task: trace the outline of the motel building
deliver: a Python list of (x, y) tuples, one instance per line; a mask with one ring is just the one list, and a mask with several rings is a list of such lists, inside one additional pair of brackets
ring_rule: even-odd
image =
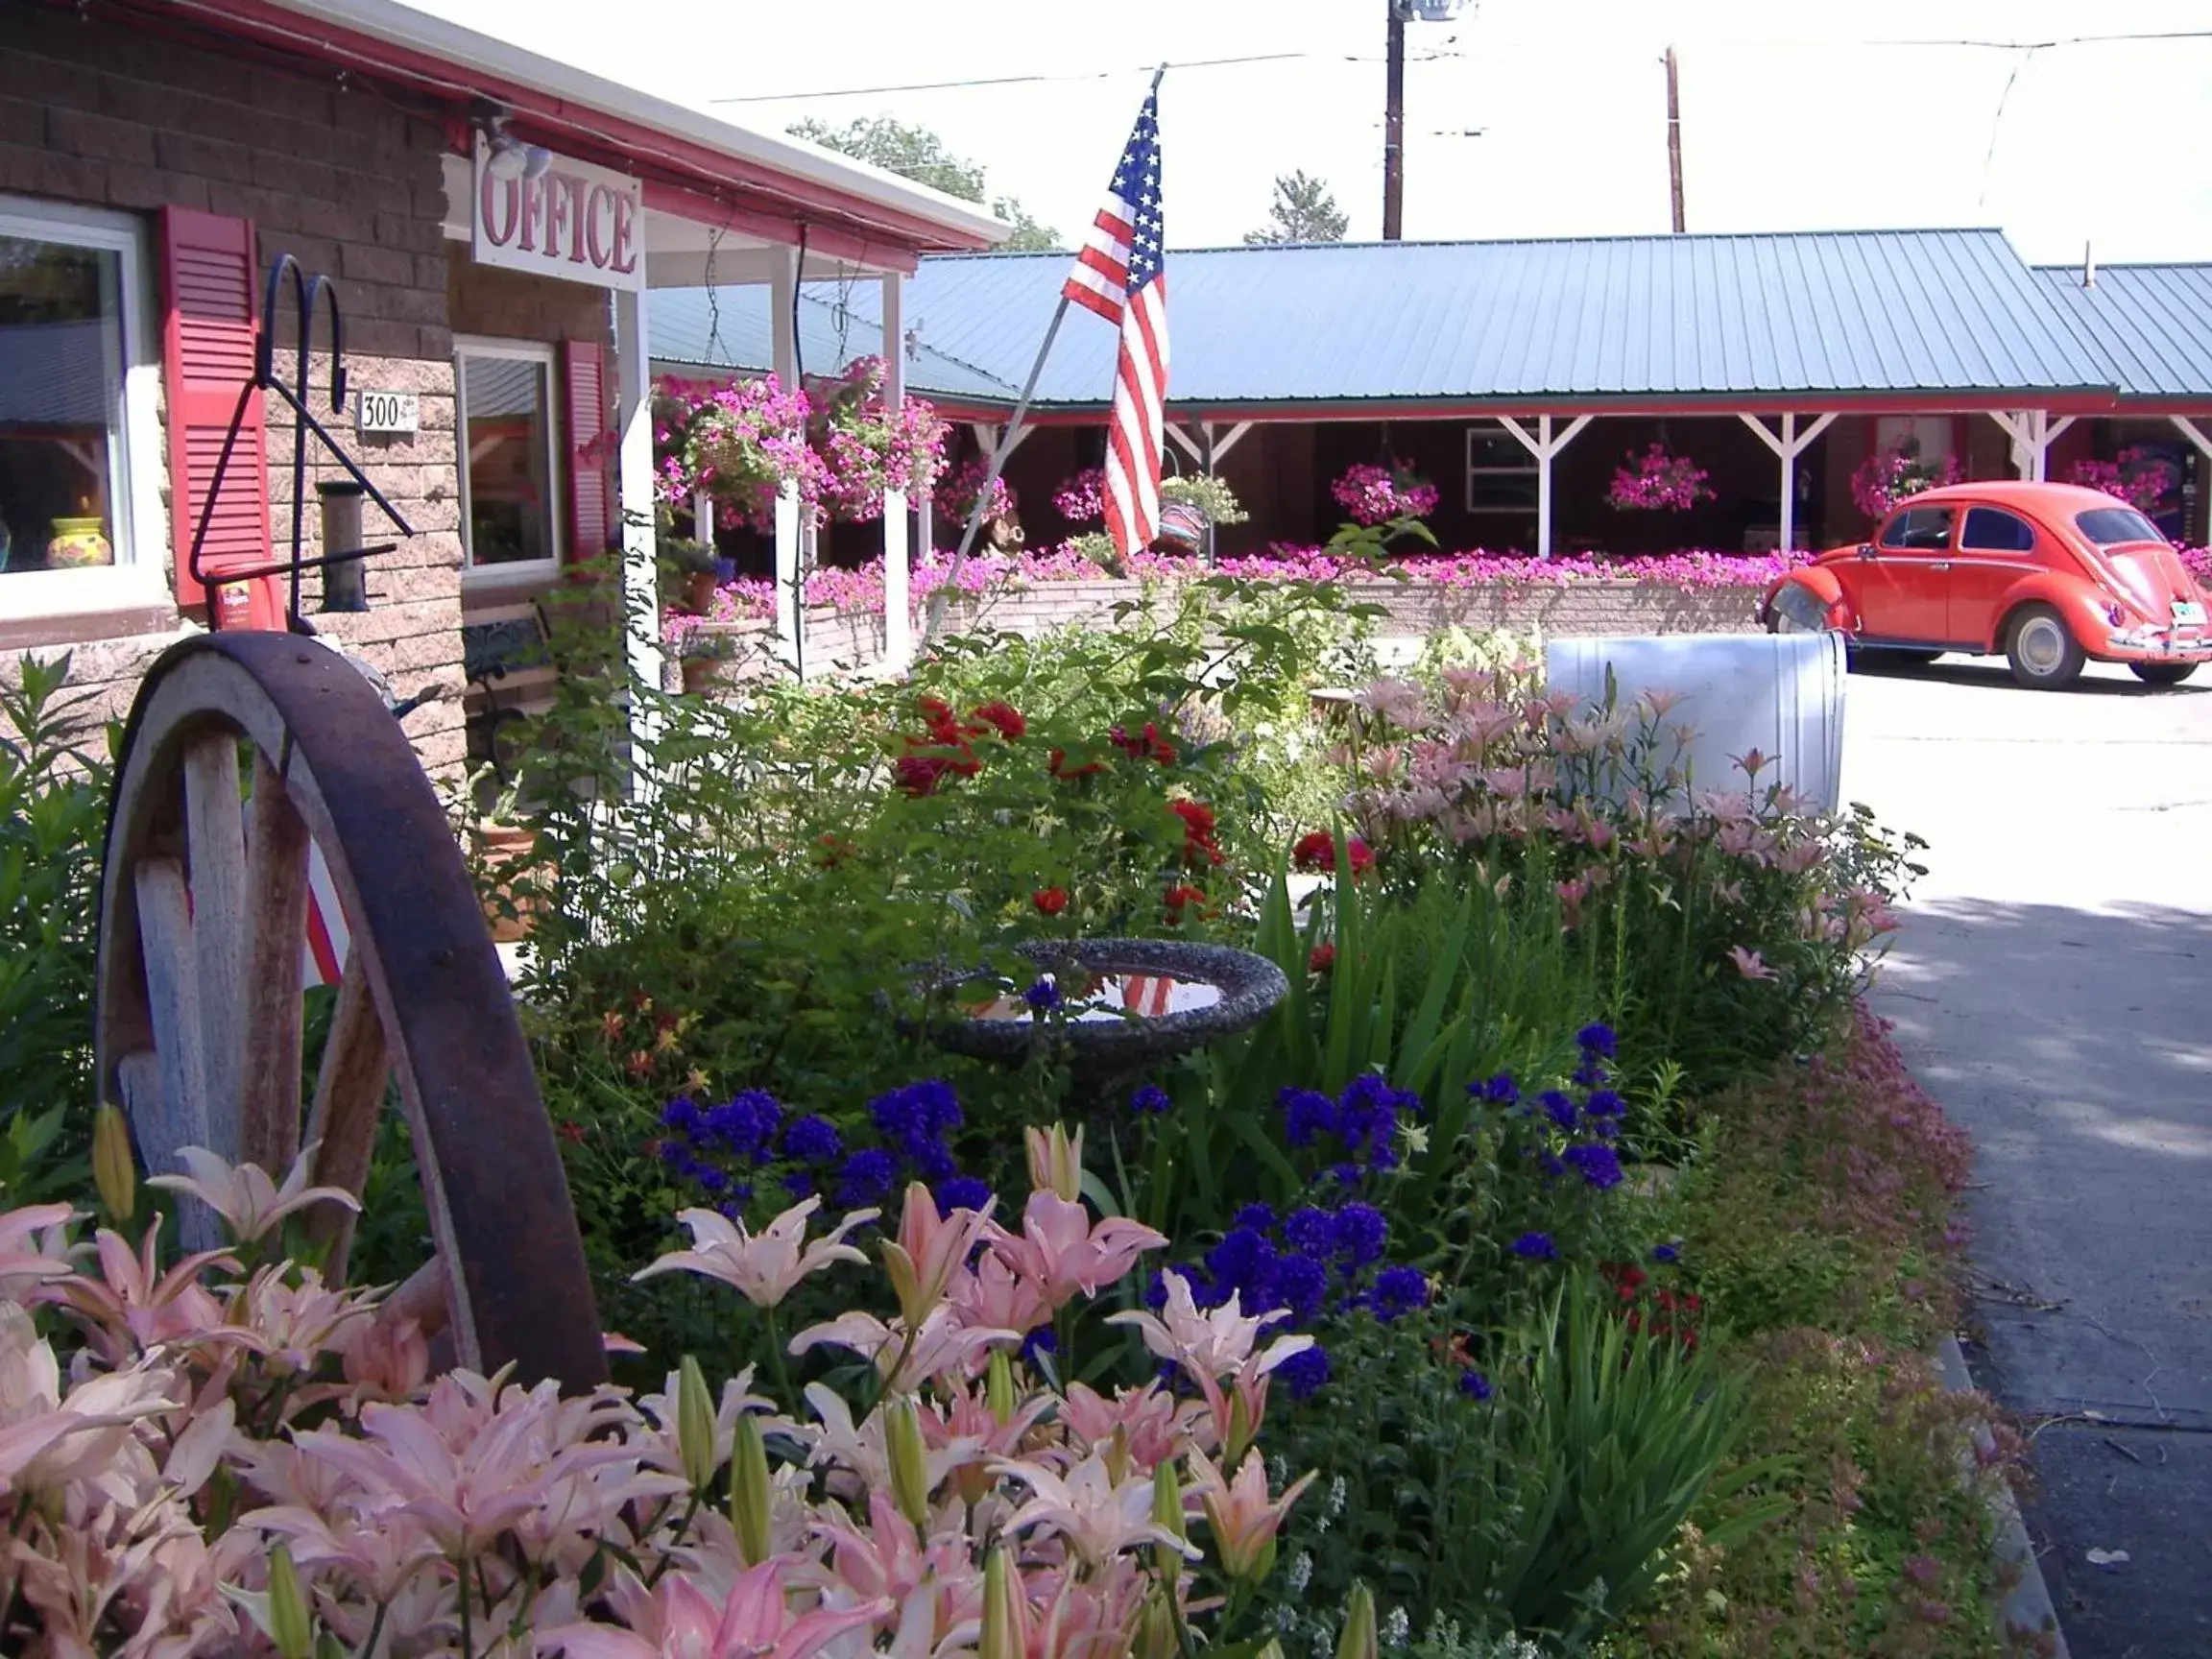
[[(403, 698), (437, 684), (446, 694), (407, 718), (423, 763), (449, 776), (499, 709), (543, 694), (546, 668), (528, 665), (541, 606), (570, 565), (618, 549), (633, 600), (653, 594), (650, 294), (683, 283), (757, 296), (761, 315), (790, 316), (802, 281), (858, 291), (894, 329), (920, 255), (991, 247), (1006, 228), (972, 205), (808, 146), (699, 114), (385, 0), (0, 0), (0, 675), (27, 653), (73, 652), (75, 678), (119, 716), (151, 659), (207, 618), (188, 552), (204, 517), (204, 571), (288, 557), (298, 500), (307, 554), (319, 551), (320, 491), (346, 474), (318, 443), (295, 459), (292, 410), (255, 381), (255, 342), (270, 267), (285, 255), (336, 286), (348, 383), (343, 408), (330, 410), (330, 325), (320, 306), (310, 331), (309, 406), (405, 522), (404, 534), (367, 504), (362, 537), (394, 549), (366, 563), (367, 610), (324, 613), (321, 573), (306, 573), (301, 609), (321, 633), (369, 661)], [(282, 595), (271, 582), (222, 587), (228, 619), (280, 623)], [(298, 303), (288, 276), (277, 300), (276, 377), (294, 384)], [(780, 513), (783, 567), (797, 569), (797, 500)], [(909, 515), (895, 499), (885, 514), (895, 550)], [(229, 465), (216, 464), (243, 404)]]

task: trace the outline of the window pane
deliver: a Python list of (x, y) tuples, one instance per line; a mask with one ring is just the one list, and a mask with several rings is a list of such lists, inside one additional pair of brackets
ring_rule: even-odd
[(2140, 541), (2161, 542), (2164, 539), (2153, 524), (2137, 510), (2126, 507), (2089, 509), (2077, 515), (2076, 522), (2079, 529), (2096, 545), (2105, 546)]
[(1490, 432), (1471, 431), (1468, 435), (1468, 464), (1471, 469), (1496, 469), (1535, 472), (1536, 461), (1525, 446), (1510, 435), (1502, 431)]
[(1948, 508), (1922, 508), (1910, 510), (1896, 517), (1883, 534), (1882, 542), (1884, 546), (1904, 550), (1943, 550), (1949, 547), (1954, 512)]
[(1962, 549), (2030, 553), (2034, 548), (2034, 531), (2029, 523), (2015, 515), (1994, 508), (1975, 507), (1967, 511), (1960, 541)]
[(1469, 509), (1476, 512), (1498, 512), (1506, 511), (1533, 513), (1537, 505), (1537, 481), (1533, 473), (1525, 475), (1513, 472), (1477, 472), (1471, 474), (1469, 482)]
[(121, 256), (115, 252), (0, 233), (0, 570), (14, 573), (112, 564), (117, 536), (114, 513), (119, 478), (119, 423), (125, 362), (120, 316)]
[(549, 405), (547, 366), (541, 361), (470, 354), (462, 357), (462, 396), (470, 519), (469, 552), (472, 565), (483, 565), (552, 560), (555, 548), (552, 515), (556, 506), (549, 471)]

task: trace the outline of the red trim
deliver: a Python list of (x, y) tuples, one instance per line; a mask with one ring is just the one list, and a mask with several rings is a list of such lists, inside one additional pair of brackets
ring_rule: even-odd
[(613, 436), (605, 409), (606, 351), (597, 342), (568, 340), (562, 343), (569, 507), (566, 563), (576, 565), (603, 556), (614, 539), (618, 516), (614, 503), (614, 470), (608, 455)]
[(263, 0), (170, 0), (149, 12), (156, 17), (193, 13), (211, 29), (348, 69), (373, 72), (449, 100), (490, 98), (512, 109), (516, 135), (547, 143), (584, 159), (636, 171), (639, 162), (656, 162), (677, 169), (710, 188), (764, 197), (766, 204), (843, 219), (850, 228), (884, 237), (896, 246), (914, 251), (974, 251), (992, 246), (987, 237), (966, 234), (651, 127), (622, 116), (570, 102), (527, 84), (456, 64), (427, 53), (314, 19)]
[[(191, 573), (191, 549), (223, 445), (253, 373), (258, 248), (252, 222), (175, 207), (161, 209), (162, 353), (174, 583), (179, 605), (203, 604), (206, 594)], [(202, 568), (267, 563), (270, 552), (270, 526), (262, 394), (250, 393), (201, 550)]]
[[(1170, 400), (1170, 418), (1182, 421), (1281, 423), (1491, 419), (1511, 416), (1725, 418), (1738, 414), (1979, 414), (2031, 407), (2059, 414), (2106, 417), (2133, 413), (2141, 406), (2117, 403), (2110, 394), (2041, 394), (2026, 391), (2004, 395), (1876, 394), (1733, 397), (1721, 396), (1691, 400), (1615, 399), (1407, 401), (1349, 399), (1293, 403), (1238, 404)], [(1031, 409), (1024, 425), (1101, 424), (1110, 406), (1104, 402)], [(941, 415), (974, 421), (1002, 421), (1015, 400), (997, 403), (932, 396)]]

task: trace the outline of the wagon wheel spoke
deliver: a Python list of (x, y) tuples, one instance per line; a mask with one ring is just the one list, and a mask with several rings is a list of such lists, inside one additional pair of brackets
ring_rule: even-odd
[[(390, 1070), (389, 1051), (365, 968), (349, 952), (325, 1046), (306, 1131), (308, 1142), (319, 1143), (314, 1168), (314, 1184), (339, 1187), (360, 1197), (365, 1191), (374, 1140)], [(334, 1281), (344, 1276), (355, 1221), (355, 1214), (335, 1204), (325, 1204), (308, 1214), (310, 1236), (331, 1242), (325, 1274)]]
[(241, 1144), (244, 1157), (280, 1179), (296, 1158), (300, 1147), (303, 987), (303, 942), (307, 916), (309, 832), (274, 765), (255, 749), (248, 848), (243, 955), (248, 1006), (242, 1046)]
[(207, 1113), (204, 1144), (213, 1147), (239, 1147), (245, 1025), (243, 953), (246, 898), (246, 858), (235, 733), (226, 726), (189, 739), (183, 753), (191, 915), (192, 957), (197, 969), (202, 1064)]

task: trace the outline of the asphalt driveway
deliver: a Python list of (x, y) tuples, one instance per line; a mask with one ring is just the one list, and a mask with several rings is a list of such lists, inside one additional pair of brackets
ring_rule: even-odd
[(1949, 657), (1931, 666), (1853, 675), (1845, 722), (1844, 793), (1934, 844), (1876, 997), (1917, 1075), (1977, 1142), (1976, 1189), (1969, 1194), (1978, 1296), (1967, 1350), (1976, 1380), (2031, 1429), (2038, 1484), (2026, 1517), (2075, 1659), (2163, 1659), (2212, 1654), (2212, 680), (2156, 692), (2104, 666), (2064, 694), (2017, 690), (2001, 664)]

